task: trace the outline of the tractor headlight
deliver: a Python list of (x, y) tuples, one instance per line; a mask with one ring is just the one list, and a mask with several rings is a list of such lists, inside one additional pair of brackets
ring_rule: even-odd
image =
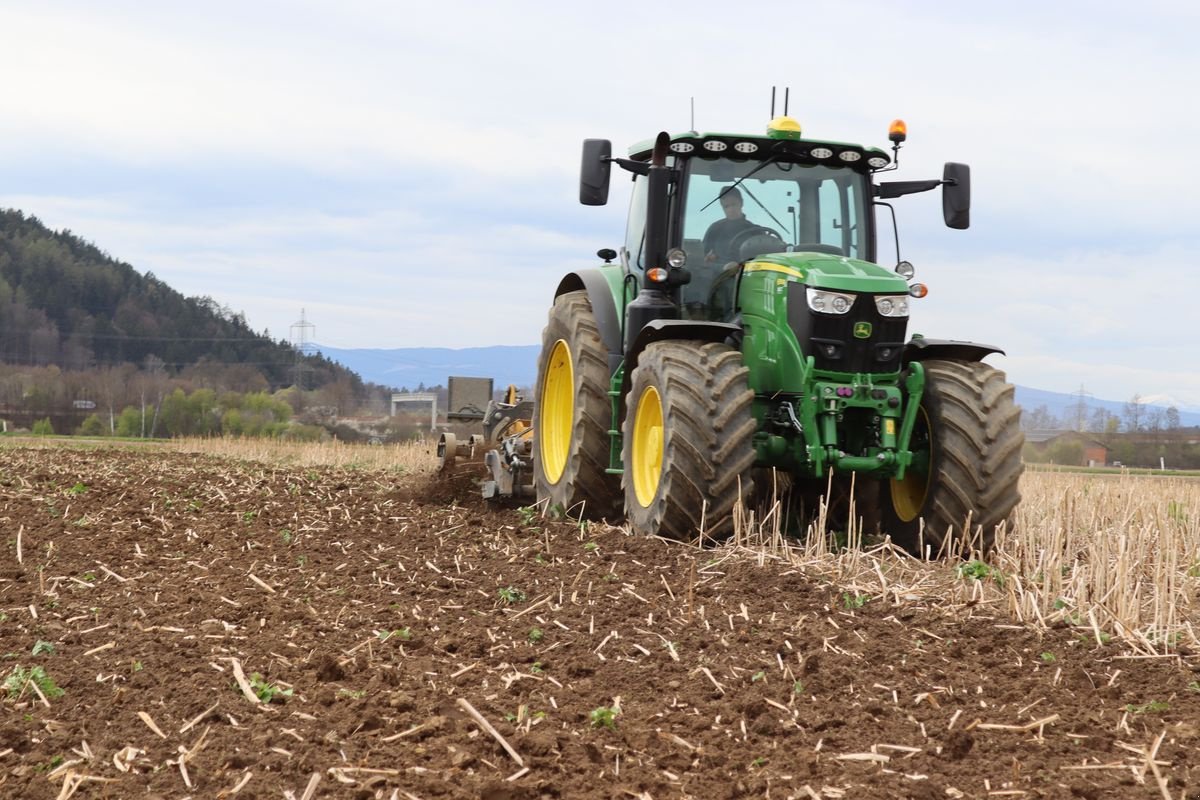
[(816, 312), (841, 315), (849, 312), (856, 298), (854, 294), (834, 292), (807, 287), (807, 301), (810, 309)]
[(895, 295), (893, 296), (876, 296), (875, 301), (879, 315), (886, 317), (907, 317), (909, 314), (908, 295)]

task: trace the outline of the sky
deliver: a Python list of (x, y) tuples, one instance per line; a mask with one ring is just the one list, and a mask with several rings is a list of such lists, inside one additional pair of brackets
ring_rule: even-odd
[[(303, 311), (321, 344), (368, 348), (536, 344), (560, 276), (596, 264), (595, 251), (623, 241), (629, 183), (615, 178), (608, 207), (583, 207), (577, 203), (580, 140), (610, 138), (617, 152), (662, 130), (687, 131), (692, 97), (698, 130), (760, 132), (768, 122), (771, 86), (790, 87), (791, 108), (809, 136), (885, 147), (888, 122), (903, 117), (910, 131), (895, 180), (940, 177), (944, 160), (972, 167), (972, 226), (964, 232), (943, 227), (937, 192), (895, 200), (902, 252), (930, 293), (914, 305), (909, 331), (997, 345), (1008, 353), (988, 359), (1021, 385), (1124, 401), (1136, 393), (1200, 411), (1200, 207), (1195, 199), (1200, 112), (1193, 100), (1200, 59), (1194, 40), (1200, 5), (1168, 2), (805, 2), (422, 3), (367, 0), (260, 2), (52, 2), (0, 5), (0, 35), (9, 77), (0, 96), (0, 207), (17, 207), (55, 229), (67, 229), (187, 295), (207, 295), (245, 315), (252, 328), (286, 339)], [(894, 264), (894, 247), (881, 242), (880, 263)]]

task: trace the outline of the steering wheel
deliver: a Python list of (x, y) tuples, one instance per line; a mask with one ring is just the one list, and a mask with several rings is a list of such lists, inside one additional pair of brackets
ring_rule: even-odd
[(742, 251), (743, 247), (757, 237), (767, 237), (779, 243), (781, 252), (786, 246), (782, 237), (777, 231), (769, 227), (755, 225), (739, 232), (733, 236), (729, 243), (728, 250), (737, 261), (745, 260), (745, 258), (767, 252), (771, 252), (774, 247), (773, 243), (764, 249), (757, 249), (757, 252), (749, 256), (743, 256)]

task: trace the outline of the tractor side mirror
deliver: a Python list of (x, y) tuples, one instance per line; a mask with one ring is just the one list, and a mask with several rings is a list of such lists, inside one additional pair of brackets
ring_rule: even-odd
[(956, 229), (968, 229), (970, 221), (970, 168), (966, 164), (947, 162), (944, 167), (943, 180), (943, 211), (945, 223), (948, 227)]
[(585, 205), (601, 206), (607, 203), (610, 182), (612, 145), (608, 139), (585, 139), (583, 144), (580, 186), (580, 202)]

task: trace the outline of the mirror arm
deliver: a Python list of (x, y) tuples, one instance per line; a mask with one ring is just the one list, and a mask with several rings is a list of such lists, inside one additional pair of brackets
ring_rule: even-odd
[(914, 181), (888, 182), (876, 184), (874, 191), (875, 196), (884, 199), (889, 199), (915, 193), (929, 191), (945, 184), (948, 181), (936, 180)]
[(636, 161), (624, 158), (608, 158), (607, 161), (616, 164), (627, 171), (637, 175), (646, 176), (649, 174), (650, 166), (649, 162), (641, 161)]

